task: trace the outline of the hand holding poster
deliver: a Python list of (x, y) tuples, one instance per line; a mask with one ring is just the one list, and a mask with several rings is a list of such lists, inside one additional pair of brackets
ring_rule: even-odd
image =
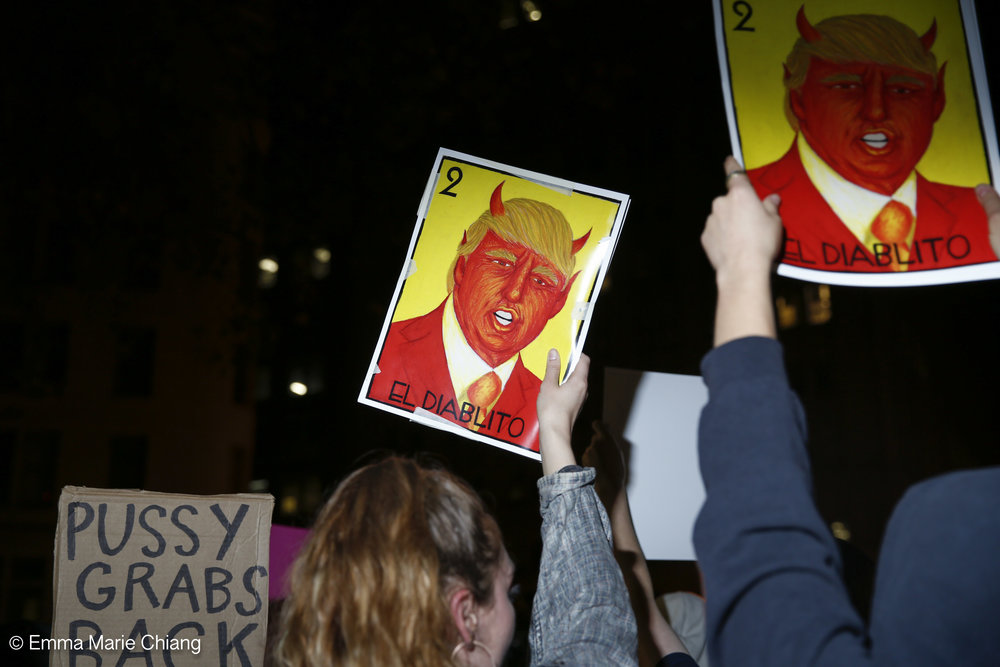
[(557, 348), (570, 371), (580, 355), (596, 297), (595, 287), (603, 279), (629, 203), (627, 196), (440, 149), (420, 207), (410, 247), (359, 402), (531, 457), (539, 458), (535, 404), (548, 349)]
[(972, 188), (978, 183), (990, 182), (1000, 162), (972, 0), (846, 0), (836, 3), (796, 0), (767, 0), (729, 3), (717, 0), (715, 7), (718, 44), (734, 154), (743, 163), (760, 197), (778, 192), (786, 235), (780, 274), (818, 282), (878, 286), (932, 284), (1000, 277), (1000, 266), (989, 245), (987, 220)]
[(250, 667), (263, 664), (267, 624), (268, 544), (273, 499), (270, 495), (249, 494), (202, 496), (65, 487), (60, 497), (54, 573), (54, 618), (51, 639), (47, 639), (51, 665), (120, 665), (135, 662), (146, 665), (228, 665)]

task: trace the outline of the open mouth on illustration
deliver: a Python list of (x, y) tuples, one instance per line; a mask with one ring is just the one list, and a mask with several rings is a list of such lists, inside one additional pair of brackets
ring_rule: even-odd
[(500, 326), (505, 327), (510, 325), (513, 321), (513, 315), (511, 312), (504, 310), (498, 310), (493, 313), (496, 321)]
[(882, 149), (886, 148), (889, 142), (889, 137), (883, 132), (871, 132), (862, 136), (862, 141), (871, 148), (876, 149)]

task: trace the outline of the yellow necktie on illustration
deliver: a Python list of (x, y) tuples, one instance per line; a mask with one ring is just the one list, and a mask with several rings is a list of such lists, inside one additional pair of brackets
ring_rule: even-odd
[(494, 372), (490, 371), (474, 381), (467, 389), (467, 395), (471, 404), (485, 408), (489, 407), (498, 397), (501, 391), (502, 383), (498, 375)]
[[(468, 402), (485, 412), (489, 410), (500, 395), (502, 388), (502, 381), (495, 372), (489, 371), (470, 384), (462, 398), (466, 398)], [(478, 431), (478, 427), (473, 419), (468, 425), (469, 430)]]
[(870, 229), (872, 235), (879, 242), (889, 246), (890, 267), (894, 271), (905, 271), (909, 268), (906, 263), (909, 259), (910, 251), (907, 240), (914, 223), (914, 216), (909, 207), (895, 200), (890, 200), (881, 210), (872, 222)]
[[(489, 412), (493, 405), (500, 396), (500, 390), (504, 387), (499, 376), (491, 370), (474, 381), (459, 399), (462, 403), (467, 401), (481, 410), (484, 414)], [(465, 427), (472, 431), (478, 431), (481, 424), (477, 424), (474, 416)], [(474, 409), (473, 414), (477, 414)]]

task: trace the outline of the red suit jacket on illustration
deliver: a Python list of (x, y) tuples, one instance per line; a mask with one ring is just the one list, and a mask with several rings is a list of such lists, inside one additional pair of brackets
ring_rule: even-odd
[[(779, 209), (786, 232), (785, 253), (781, 261), (792, 265), (828, 271), (879, 272), (889, 271), (888, 261), (883, 256), (881, 266), (870, 250), (863, 246), (829, 206), (811, 181), (802, 164), (795, 144), (779, 161), (748, 171), (749, 177), (761, 199), (772, 192), (781, 195), (782, 201)], [(967, 265), (996, 260), (989, 244), (987, 220), (972, 188), (953, 186), (929, 181), (917, 173), (916, 227), (909, 271)]]
[(537, 452), (539, 447), (536, 402), (541, 380), (525, 367), (519, 357), (503, 390), (492, 409), (459, 404), (455, 395), (446, 360), (442, 331), (445, 302), (433, 311), (425, 315), (394, 323), (390, 326), (378, 364), (380, 372), (374, 375), (367, 397), (411, 412), (419, 406), (466, 428), (473, 424), (479, 425), (478, 432)]

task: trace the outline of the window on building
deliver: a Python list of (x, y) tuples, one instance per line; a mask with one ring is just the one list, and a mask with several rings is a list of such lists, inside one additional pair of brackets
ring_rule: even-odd
[(37, 266), (38, 278), (43, 283), (54, 285), (65, 285), (73, 282), (76, 276), (76, 247), (86, 247), (81, 237), (82, 235), (78, 226), (70, 224), (58, 217), (59, 211), (52, 211), (52, 217), (39, 224), (39, 237), (41, 241)]
[(146, 474), (148, 450), (148, 438), (144, 435), (125, 435), (111, 437), (109, 445), (109, 485), (113, 488), (144, 488), (146, 481)]
[(234, 402), (240, 405), (244, 405), (250, 402), (251, 397), (250, 370), (250, 356), (248, 346), (244, 344), (239, 344), (236, 349), (233, 360), (233, 398)]
[(10, 556), (0, 559), (0, 575), (2, 579), (4, 591), (2, 608), (3, 618), (37, 622), (45, 619), (47, 609), (46, 598), (51, 596), (49, 587), (51, 578), (48, 559), (43, 557), (21, 557)]
[(61, 437), (60, 432), (54, 430), (24, 431), (15, 452), (14, 461), (15, 476), (12, 484), (15, 504), (22, 507), (53, 507), (57, 499), (56, 476)]
[(157, 232), (155, 227), (136, 232), (136, 238), (130, 239), (127, 251), (119, 267), (121, 279), (124, 285), (132, 288), (150, 291), (158, 289), (160, 285), (162, 256), (163, 250), (160, 240), (162, 234)]
[(0, 506), (8, 505), (11, 501), (12, 497), (13, 465), (14, 467), (17, 436), (17, 432), (13, 430), (0, 430)]
[(25, 333), (23, 324), (12, 322), (0, 322), (0, 392), (12, 392), (20, 390), (25, 353)]
[(121, 326), (115, 333), (115, 359), (113, 381), (113, 395), (120, 397), (143, 397), (152, 395), (155, 348), (155, 331), (151, 328)]
[(30, 333), (26, 351), (24, 375), (24, 390), (30, 394), (41, 395), (61, 395), (65, 387), (68, 369), (69, 349), (69, 326), (65, 324), (44, 324), (28, 328)]

